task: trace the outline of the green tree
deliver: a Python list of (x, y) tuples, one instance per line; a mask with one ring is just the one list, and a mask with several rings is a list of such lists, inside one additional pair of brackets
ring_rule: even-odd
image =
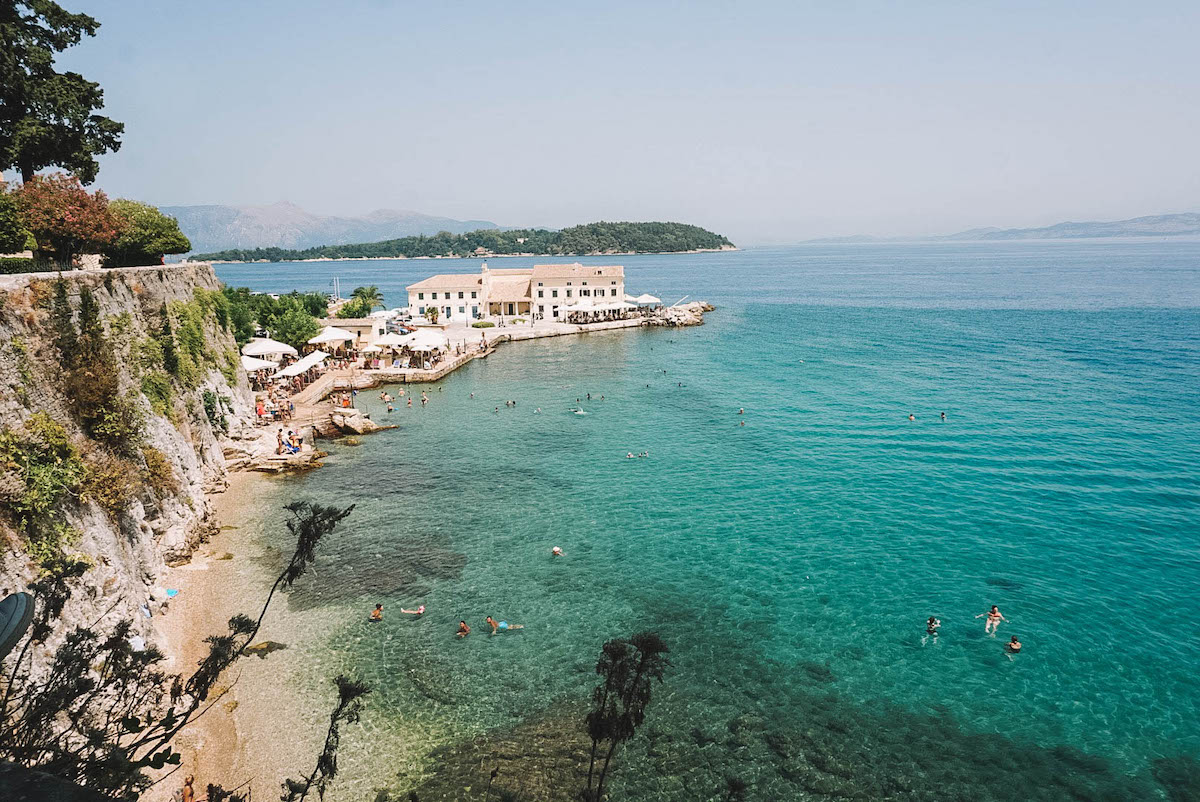
[(125, 125), (95, 112), (103, 108), (103, 92), (97, 84), (74, 72), (59, 72), (53, 67), (56, 54), (80, 42), (84, 36), (94, 36), (100, 24), (87, 14), (70, 13), (51, 0), (7, 0), (0, 8), (0, 170), (16, 168), (27, 183), (38, 170), (55, 165), (75, 173), (86, 184), (93, 182), (99, 168), (95, 156), (118, 150)]
[(118, 199), (109, 203), (108, 209), (116, 221), (120, 232), (114, 240), (103, 248), (106, 267), (116, 267), (157, 264), (161, 263), (163, 255), (185, 253), (191, 249), (191, 243), (180, 230), (177, 220), (162, 213), (154, 206), (126, 199)]
[(11, 253), (23, 250), (29, 235), (23, 223), (18, 203), (14, 194), (8, 191), (4, 182), (0, 180), (0, 253)]
[(293, 307), (288, 309), (276, 319), (270, 329), (273, 338), (299, 349), (320, 331), (320, 327), (315, 318), (305, 310), (298, 307)]
[(378, 286), (374, 285), (355, 288), (352, 293), (351, 298), (359, 300), (368, 304), (369, 310), (373, 310), (377, 307), (384, 307), (384, 301), (383, 295)]
[(364, 318), (370, 315), (373, 310), (373, 305), (367, 300), (360, 298), (352, 298), (340, 307), (336, 315), (338, 319)]

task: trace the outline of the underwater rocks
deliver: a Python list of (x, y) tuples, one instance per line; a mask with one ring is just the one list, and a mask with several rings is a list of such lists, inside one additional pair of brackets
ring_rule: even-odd
[(591, 742), (584, 730), (585, 707), (577, 705), (558, 705), (554, 710), (508, 730), (495, 731), (468, 741), (439, 748), (430, 754), (431, 775), (414, 789), (404, 789), (399, 798), (411, 791), (422, 802), (445, 802), (464, 799), (482, 799), (493, 769), (499, 770), (491, 784), (491, 798), (502, 799), (506, 796), (526, 802), (577, 802), (586, 781)]

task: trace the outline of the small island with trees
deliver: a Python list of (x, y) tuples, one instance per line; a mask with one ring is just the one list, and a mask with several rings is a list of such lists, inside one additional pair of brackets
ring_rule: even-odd
[(189, 257), (196, 261), (238, 262), (457, 257), (518, 255), (529, 256), (571, 256), (646, 253), (673, 253), (735, 249), (733, 243), (726, 237), (694, 225), (668, 222), (596, 222), (558, 230), (538, 229), (483, 229), (462, 234), (442, 232), (432, 236), (414, 236), (369, 243), (323, 246), (299, 250), (280, 248), (230, 249)]

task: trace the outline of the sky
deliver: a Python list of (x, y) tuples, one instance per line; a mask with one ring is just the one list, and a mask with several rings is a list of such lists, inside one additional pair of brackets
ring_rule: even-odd
[(103, 158), (97, 185), (114, 197), (132, 197), (162, 205), (295, 203), (316, 213), (353, 215), (390, 207), (511, 225), (559, 227), (598, 220), (675, 220), (703, 225), (745, 244), (783, 243), (824, 236), (946, 233), (978, 226), (1012, 227), (1200, 210), (1200, 2), (1126, 2), (704, 2), (396, 0), (190, 2), (127, 0), (59, 0), (100, 20), (99, 35), (59, 56), (59, 68), (79, 71), (105, 88), (106, 113), (127, 125), (121, 151)]

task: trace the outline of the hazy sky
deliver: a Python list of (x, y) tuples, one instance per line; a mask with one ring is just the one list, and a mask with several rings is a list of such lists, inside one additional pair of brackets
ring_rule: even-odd
[(742, 245), (854, 233), (941, 233), (979, 225), (1017, 226), (1200, 210), (1200, 3), (896, 2), (570, 2), (442, 0), (376, 2), (59, 0), (102, 21), (99, 35), (64, 55), (59, 62), (103, 84), (109, 114), (127, 125), (122, 151), (104, 159), (98, 183), (110, 193), (164, 204), (293, 202), (319, 213), (355, 214), (384, 206), (518, 225), (562, 226), (601, 219), (689, 221), (726, 233)]

